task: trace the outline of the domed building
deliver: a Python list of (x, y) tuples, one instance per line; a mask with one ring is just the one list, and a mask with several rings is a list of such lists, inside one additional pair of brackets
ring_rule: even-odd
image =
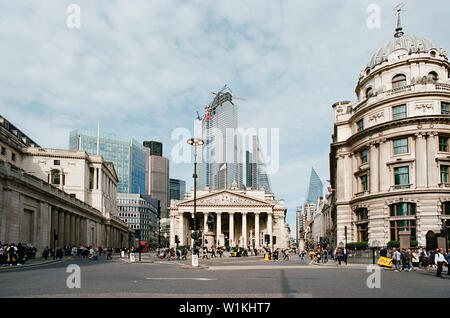
[(446, 52), (425, 37), (404, 34), (400, 21), (400, 11), (394, 38), (378, 49), (370, 59), (368, 65), (360, 72), (355, 91), (358, 101), (342, 101), (334, 104), (335, 121), (330, 154), (330, 173), (332, 186), (335, 190), (335, 204), (337, 239), (338, 244), (348, 242), (368, 242), (369, 246), (386, 246), (389, 241), (399, 241), (401, 231), (410, 231), (411, 241), (417, 241), (419, 246), (425, 246), (427, 234), (449, 231), (450, 221), (450, 115), (450, 66)]

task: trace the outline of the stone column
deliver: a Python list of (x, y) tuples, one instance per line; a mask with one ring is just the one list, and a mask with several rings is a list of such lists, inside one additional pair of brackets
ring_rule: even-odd
[(272, 219), (272, 214), (270, 213), (268, 213), (268, 220), (267, 222), (268, 234), (270, 237), (270, 242), (269, 247), (272, 251), (273, 247), (273, 238)]
[(207, 234), (205, 233), (208, 232), (208, 227), (207, 222), (208, 214), (206, 211), (204, 214), (203, 212), (204, 220), (203, 235)]
[(235, 244), (234, 243), (234, 214), (231, 212), (229, 212), (229, 243), (232, 248)]
[(221, 229), (221, 212), (217, 212), (216, 214), (217, 218), (217, 223), (216, 238), (217, 246), (219, 246), (223, 245), (223, 244), (220, 237), (221, 237), (222, 232)]
[(378, 144), (372, 144), (370, 147), (369, 159), (370, 161), (370, 174), (369, 178), (370, 182), (369, 189), (370, 193), (375, 193), (379, 192), (379, 168), (378, 170), (379, 165), (378, 160), (379, 162), (378, 149)]
[(247, 248), (248, 244), (247, 243), (247, 212), (242, 212), (242, 229), (243, 243), (243, 247), (246, 248)]
[(63, 247), (64, 243), (64, 237), (65, 223), (64, 225), (65, 219), (64, 214), (65, 214), (63, 210), (59, 210), (58, 215), (58, 228), (57, 232), (58, 236), (58, 240), (56, 243), (57, 246), (62, 247)]
[(76, 246), (79, 246), (80, 244), (80, 218), (81, 217), (77, 216), (75, 218), (75, 242)]
[(70, 231), (71, 235), (70, 236), (70, 240), (71, 244), (76, 245), (76, 228), (75, 219), (75, 215), (72, 214), (70, 217)]
[(260, 234), (259, 217), (259, 212), (255, 212), (255, 229), (254, 227), (255, 235), (255, 246), (258, 250), (260, 247)]
[(178, 218), (179, 218), (179, 235), (180, 243), (183, 247), (186, 244), (185, 239), (184, 224), (185, 226), (184, 219), (184, 215), (185, 214), (181, 213)]
[[(425, 188), (427, 185), (427, 159), (425, 154), (427, 153), (426, 146), (426, 136), (417, 132), (415, 140), (415, 156), (416, 162), (415, 166), (416, 178), (416, 188)], [(410, 183), (413, 183), (411, 179)]]
[[(440, 182), (440, 173), (436, 164), (436, 155), (438, 151), (438, 141), (437, 132), (428, 132), (429, 136), (427, 139), (427, 152), (426, 150), (427, 157), (427, 161), (428, 169), (424, 169), (428, 172), (428, 187), (437, 187)], [(410, 183), (412, 183), (411, 180), (411, 168), (410, 171)]]
[(56, 234), (58, 231), (58, 211), (56, 208), (52, 207), (51, 208), (51, 225), (50, 242), (49, 247), (53, 248), (54, 246), (54, 238), (53, 236), (56, 230)]
[(64, 245), (69, 245), (70, 243), (70, 216), (69, 212), (66, 212), (64, 215), (65, 220), (64, 223)]
[(175, 246), (175, 216), (170, 216), (170, 245), (171, 247)]

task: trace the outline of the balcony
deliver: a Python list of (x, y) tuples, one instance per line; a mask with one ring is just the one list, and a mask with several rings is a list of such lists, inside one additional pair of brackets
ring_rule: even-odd
[(410, 189), (412, 185), (410, 184), (402, 184), (400, 185), (394, 185), (390, 187), (390, 191), (400, 190), (409, 189)]

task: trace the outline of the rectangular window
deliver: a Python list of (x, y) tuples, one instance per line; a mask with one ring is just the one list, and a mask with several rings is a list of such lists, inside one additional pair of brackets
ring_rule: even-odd
[(393, 120), (402, 119), (407, 117), (406, 110), (406, 105), (401, 105), (393, 107)]
[(450, 103), (446, 102), (441, 102), (441, 114), (444, 115), (449, 115), (449, 114), (450, 108), (449, 110)]
[(441, 165), (440, 168), (441, 179), (441, 183), (449, 183), (449, 166), (445, 165)]
[(368, 189), (368, 179), (367, 175), (364, 175), (360, 177), (361, 181), (361, 187), (362, 191), (367, 191)]
[(357, 225), (358, 231), (358, 241), (361, 242), (367, 242), (368, 240), (368, 223), (363, 223), (365, 224), (361, 224)]
[(357, 122), (358, 132), (363, 130), (364, 128), (364, 119), (362, 119)]
[(367, 163), (368, 159), (368, 151), (366, 148), (365, 150), (361, 151), (361, 163)]
[(395, 185), (408, 185), (409, 183), (409, 167), (397, 167), (399, 168), (394, 168), (394, 177)]
[(401, 139), (397, 139), (393, 141), (394, 149), (394, 154), (408, 153), (408, 138), (403, 138)]
[(1, 147), (1, 155), (5, 156), (6, 154), (6, 148), (5, 147)]
[(448, 142), (449, 138), (447, 137), (441, 137), (440, 135), (439, 140), (439, 151), (446, 152), (448, 152)]
[(89, 189), (91, 190), (93, 189), (94, 177), (94, 168), (90, 168), (89, 171)]
[(16, 160), (16, 155), (17, 154), (13, 153), (11, 155), (11, 160), (14, 161)]
[(390, 223), (391, 235), (391, 240), (398, 241), (399, 239), (399, 232), (402, 231), (410, 231), (411, 233), (411, 240), (416, 240), (416, 224), (415, 220), (400, 220), (398, 221), (391, 221)]
[(54, 160), (54, 165), (60, 165), (60, 160)]

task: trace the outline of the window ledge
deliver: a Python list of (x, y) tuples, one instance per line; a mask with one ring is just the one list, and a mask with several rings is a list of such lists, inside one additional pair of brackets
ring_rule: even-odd
[(440, 183), (438, 184), (439, 188), (450, 188), (450, 183)]
[(403, 185), (404, 184), (400, 185), (395, 185), (390, 187), (390, 191), (395, 190), (410, 189), (412, 185), (413, 184), (407, 184)]

